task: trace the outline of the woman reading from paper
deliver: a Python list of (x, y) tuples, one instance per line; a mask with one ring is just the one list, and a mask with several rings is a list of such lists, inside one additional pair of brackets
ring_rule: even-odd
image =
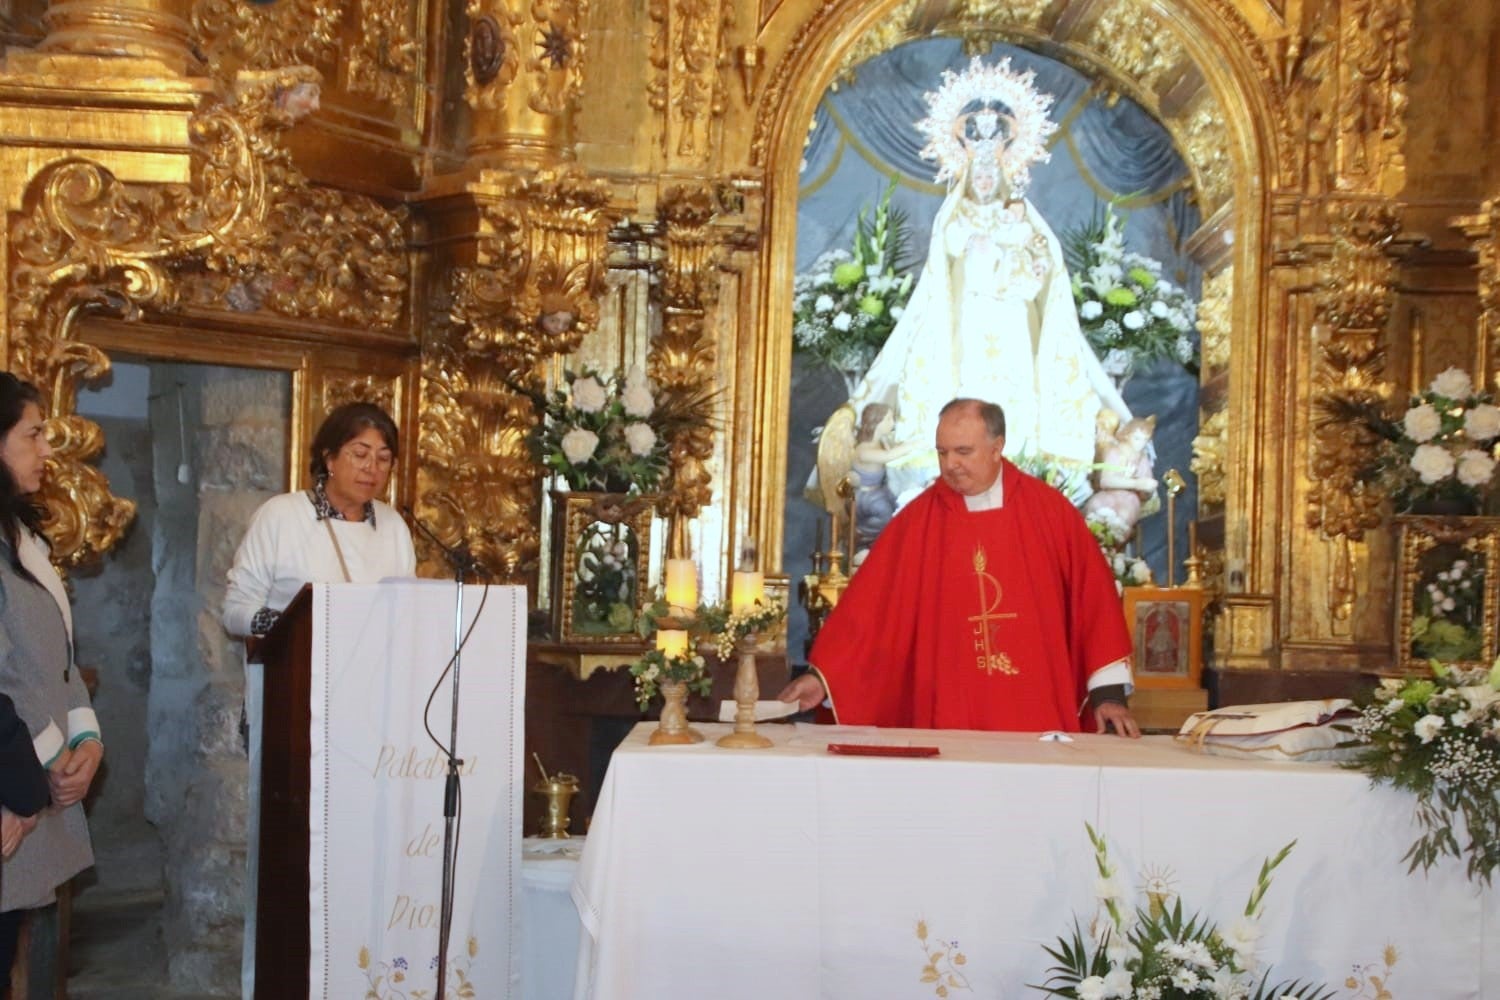
[[(945, 73), (941, 89), (927, 97), (930, 113), (917, 127), (929, 140), (921, 154), (940, 163), (937, 179), (951, 185), (935, 218), (927, 261), (900, 320), (850, 401), (857, 413), (870, 402), (895, 402), (895, 440), (932, 441), (940, 408), (952, 398), (974, 396), (998, 401), (1008, 418), (1007, 454), (1040, 453), (1085, 467), (1094, 460), (1096, 415), (1103, 405), (1127, 420), (1132, 415), (1081, 333), (1059, 241), (1032, 204), (1023, 197), (1032, 163), (1049, 159), (1045, 141), (1057, 127), (1046, 115), (1053, 99), (1032, 88), (1032, 74), (1012, 72), (1008, 59), (987, 67), (977, 57), (963, 74)], [(898, 496), (929, 482), (938, 473), (934, 454), (924, 450), (889, 466), (892, 487)]]
[[(316, 433), (310, 448), (311, 489), (274, 496), (256, 512), (229, 572), (222, 618), (226, 630), (237, 636), (264, 636), (305, 583), (375, 582), (388, 577), (414, 575), (416, 558), (409, 530), (395, 509), (378, 499), (386, 490), (399, 450), (397, 427), (380, 407), (363, 402), (344, 404), (331, 412)], [(250, 804), (247, 822), (247, 910), (242, 985), (247, 999), (253, 991), (263, 680), (260, 663), (246, 663), (246, 715), (249, 728)]]
[[(0, 880), (0, 991), (7, 985), (19, 927), (26, 911), (51, 904), (57, 887), (94, 863), (82, 802), (103, 759), (99, 726), (83, 681), (73, 663), (72, 612), (64, 587), (49, 558), (49, 546), (41, 531), (41, 512), (33, 500), (41, 486), (51, 448), (46, 439), (40, 394), (34, 386), (0, 372), (0, 531), (0, 690), (9, 695), (34, 747), (35, 757), (46, 768), (51, 806), (25, 820), (7, 809), (0, 812), (0, 836), (6, 856)], [(49, 981), (48, 970), (32, 970), (35, 980)]]

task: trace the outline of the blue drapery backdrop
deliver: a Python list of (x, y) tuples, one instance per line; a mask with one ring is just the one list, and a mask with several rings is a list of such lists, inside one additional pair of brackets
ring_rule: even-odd
[[(907, 43), (858, 66), (855, 79), (827, 91), (817, 108), (802, 155), (796, 252), (799, 274), (828, 249), (851, 248), (859, 210), (873, 205), (894, 178), (897, 186), (891, 203), (911, 220), (908, 254), (918, 271), (928, 246), (931, 223), (946, 192), (932, 181), (938, 165), (919, 156), (923, 141), (914, 125), (928, 113), (924, 95), (938, 89), (944, 69), (961, 72), (970, 62), (957, 39), (928, 39)], [(1051, 142), (1051, 161), (1033, 165), (1027, 195), (1060, 238), (1093, 218), (1105, 202), (1123, 200), (1126, 248), (1162, 261), (1163, 274), (1198, 297), (1200, 272), (1181, 247), (1200, 223), (1187, 168), (1165, 128), (1134, 101), (1113, 96), (1078, 71), (1045, 55), (999, 43), (982, 59), (991, 64), (1009, 56), (1013, 69), (1034, 71), (1036, 89), (1055, 98), (1050, 117), (1060, 125)], [(810, 571), (820, 509), (802, 495), (816, 458), (815, 431), (848, 397), (842, 378), (794, 353), (789, 428), (784, 568), (794, 582)], [(1156, 414), (1156, 475), (1179, 468), (1190, 485), (1179, 497), (1178, 559), (1186, 557), (1186, 520), (1196, 508), (1196, 486), (1188, 470), (1197, 423), (1197, 379), (1180, 366), (1166, 361), (1131, 378), (1123, 392), (1133, 414)], [(1165, 513), (1143, 519), (1144, 553), (1157, 581), (1166, 581)], [(789, 652), (794, 663), (802, 660), (807, 621), (798, 607), (789, 621)]]

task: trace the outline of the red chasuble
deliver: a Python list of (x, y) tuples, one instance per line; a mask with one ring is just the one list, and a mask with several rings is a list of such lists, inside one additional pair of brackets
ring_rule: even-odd
[(1089, 675), (1131, 654), (1130, 641), (1113, 575), (1080, 514), (1060, 492), (1004, 462), (1002, 508), (970, 513), (961, 495), (939, 480), (898, 513), (884, 530), (820, 632), (809, 659), (825, 679), (837, 722), (895, 727), (1024, 731), (1080, 731)]

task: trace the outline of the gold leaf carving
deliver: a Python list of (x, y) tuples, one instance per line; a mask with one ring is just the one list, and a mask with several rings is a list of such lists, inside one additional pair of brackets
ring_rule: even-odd
[(653, 0), (646, 7), (652, 26), (648, 96), (651, 107), (663, 116), (662, 142), (664, 152), (684, 157), (698, 157), (708, 151), (711, 121), (722, 116), (726, 107), (728, 56), (728, 34), (734, 22), (733, 0)]
[(1145, 90), (1155, 90), (1169, 72), (1185, 61), (1185, 53), (1178, 39), (1147, 6), (1123, 0), (1101, 13), (1089, 36), (1090, 44), (1127, 77), (1134, 80)]
[[(925, 0), (903, 0), (882, 19), (868, 28), (845, 52), (840, 62), (840, 66), (834, 77), (835, 84), (852, 82), (856, 77), (858, 67), (868, 60), (891, 49), (915, 36), (913, 26), (917, 13), (926, 7)], [(1000, 18), (1004, 16), (1000, 11), (995, 11), (995, 17)]]
[(1340, 26), (1340, 96), (1338, 110), (1341, 183), (1353, 189), (1394, 194), (1403, 187), (1405, 170), (1402, 144), (1405, 133), (1404, 115), (1407, 102), (1407, 86), (1411, 70), (1408, 53), (1412, 22), (1412, 0), (1348, 0), (1342, 6), (1342, 22)]
[(222, 79), (230, 77), (238, 69), (270, 69), (297, 64), (326, 62), (335, 55), (338, 27), (343, 15), (343, 5), (335, 0), (280, 0), (274, 3), (252, 3), (241, 0), (197, 0), (192, 10), (192, 23), (213, 74)]
[(9, 369), (38, 385), (45, 397), (49, 436), (55, 447), (51, 474), (43, 494), (55, 562), (65, 566), (87, 562), (115, 545), (133, 516), (134, 504), (111, 496), (107, 481), (90, 462), (104, 444), (98, 426), (73, 413), (78, 381), (96, 379), (109, 371), (109, 359), (96, 348), (74, 339), (74, 321), (81, 313), (100, 310), (134, 319), (142, 306), (170, 307), (175, 299), (174, 267), (189, 260), (204, 268), (230, 271), (259, 253), (266, 203), (266, 162), (276, 160), (273, 133), (295, 119), (274, 101), (274, 79), (257, 79), (236, 93), (234, 105), (215, 104), (195, 116), (188, 127), (194, 155), (190, 183), (149, 186), (125, 184), (97, 163), (75, 158), (54, 163), (35, 176), (12, 223), (9, 242)]
[(371, 95), (410, 115), (418, 65), (419, 48), (411, 22), (421, 7), (406, 0), (361, 0), (361, 21), (357, 41), (348, 48), (346, 84), (351, 92)]
[(541, 115), (562, 115), (576, 105), (581, 93), (581, 68), (585, 53), (586, 33), (583, 26), (588, 22), (589, 0), (534, 0), (526, 8), (525, 17), (517, 34), (523, 40), (525, 64), (532, 81), (527, 103), (532, 110)]
[(1183, 117), (1175, 121), (1185, 155), (1195, 174), (1206, 214), (1229, 199), (1233, 190), (1233, 162), (1230, 156), (1224, 113), (1217, 99), (1205, 89), (1190, 106)]
[(1198, 435), (1194, 438), (1191, 468), (1197, 478), (1199, 504), (1204, 505), (1222, 505), (1226, 499), (1226, 461), (1228, 410), (1219, 410), (1202, 421)]
[(517, 32), (522, 22), (519, 16), (497, 0), (468, 0), (467, 9), (471, 29), (465, 39), (465, 100), (475, 109), (492, 110), (503, 105), (505, 92), (519, 72), (521, 57)]
[(497, 183), (498, 197), (481, 208), (487, 234), (480, 242), (480, 264), (453, 270), (450, 302), (424, 343), (419, 492), (421, 510), (445, 544), (467, 543), (477, 558), (504, 580), (520, 581), (534, 568), (539, 546), (537, 530), (541, 471), (529, 452), (528, 435), (536, 419), (533, 401), (543, 390), (541, 367), (545, 358), (574, 350), (599, 319), (598, 298), (604, 288), (608, 186), (573, 170), (548, 170), (528, 178), (510, 177)]
[[(712, 226), (717, 208), (713, 192), (705, 186), (672, 188), (666, 191), (659, 206), (664, 257), (661, 279), (655, 289), (663, 312), (662, 331), (653, 343), (647, 365), (664, 401), (683, 409), (686, 402), (712, 392), (716, 366), (714, 344), (707, 328), (707, 313), (718, 300), (718, 242)], [(699, 425), (670, 442), (670, 476), (659, 511), (665, 516), (691, 517), (711, 499), (711, 475), (706, 465), (713, 452), (713, 429)]]
[(1203, 363), (1208, 370), (1221, 369), (1230, 362), (1231, 326), (1231, 310), (1233, 299), (1233, 267), (1226, 267), (1202, 281), (1202, 293), (1197, 315), (1198, 327), (1201, 337)]
[(1461, 231), (1473, 245), (1478, 257), (1477, 277), (1481, 343), (1485, 350), (1485, 366), (1480, 379), (1487, 381), (1494, 377), (1493, 373), (1500, 356), (1500, 198), (1492, 198), (1482, 204), (1478, 214), (1450, 219), (1450, 224)]

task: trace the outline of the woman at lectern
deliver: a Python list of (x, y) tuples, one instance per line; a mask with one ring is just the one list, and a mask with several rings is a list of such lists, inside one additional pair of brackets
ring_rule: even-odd
[[(415, 575), (415, 555), (409, 530), (397, 511), (377, 498), (385, 492), (400, 449), (396, 424), (379, 406), (363, 402), (340, 405), (327, 416), (311, 443), (309, 471), (314, 483), (309, 489), (272, 497), (256, 512), (229, 572), (222, 617), (225, 628), (236, 636), (264, 636), (305, 583), (373, 583), (385, 578)], [(249, 728), (250, 796), (247, 824), (247, 891), (242, 987), (247, 1000), (253, 995), (263, 677), (260, 664), (246, 662), (246, 720)]]
[[(49, 558), (49, 545), (41, 530), (42, 511), (35, 503), (52, 450), (46, 438), (41, 395), (34, 386), (0, 371), (0, 691), (11, 698), (26, 734), (19, 748), (27, 767), (45, 766), (47, 789), (33, 789), (27, 817), (0, 808), (0, 847), (5, 858), (0, 875), (0, 995), (7, 991), (18, 929), (26, 911), (52, 904), (57, 887), (94, 863), (82, 802), (103, 759), (99, 725), (86, 689), (73, 662), (73, 621), (65, 589)], [(48, 982), (49, 970), (31, 969), (34, 980)], [(28, 737), (36, 760), (31, 760), (24, 743)]]

